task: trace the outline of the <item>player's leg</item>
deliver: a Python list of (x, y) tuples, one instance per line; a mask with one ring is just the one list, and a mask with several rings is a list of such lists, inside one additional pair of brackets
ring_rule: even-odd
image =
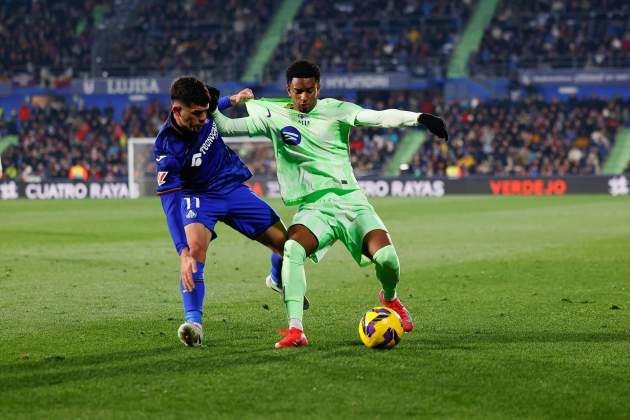
[[(271, 259), (271, 271), (266, 280), (266, 286), (279, 293), (283, 293), (282, 272), (284, 249), (288, 234), (284, 224), (279, 220), (262, 234), (256, 238), (256, 241), (266, 246), (272, 250)], [(308, 298), (304, 295), (303, 304), (303, 308), (307, 309), (311, 306)]]
[(195, 259), (197, 267), (197, 272), (193, 274), (193, 279), (195, 283), (195, 288), (190, 292), (186, 291), (182, 284), (180, 284), (184, 306), (186, 320), (193, 321), (198, 323), (202, 323), (203, 306), (203, 302), (205, 294), (204, 271), (207, 251), (211, 240), (212, 240), (213, 234), (209, 229), (202, 224), (198, 223), (193, 223), (185, 226), (186, 235), (189, 246), (191, 256)]
[(188, 346), (200, 346), (203, 338), (202, 322), (205, 291), (204, 273), (207, 250), (212, 239), (216, 237), (214, 229), (218, 216), (226, 211), (220, 199), (214, 199), (204, 196), (192, 196), (183, 198), (181, 207), (182, 217), (184, 222), (187, 241), (191, 255), (196, 261), (197, 272), (192, 274), (195, 285), (193, 290), (189, 292), (185, 289), (180, 278), (180, 291), (182, 298), (185, 322), (179, 327), (178, 334), (181, 341)]
[(308, 344), (303, 332), (303, 310), (300, 304), (306, 291), (306, 279), (304, 267), (304, 263), (307, 257), (319, 262), (329, 248), (337, 239), (335, 232), (331, 226), (334, 221), (334, 214), (330, 212), (326, 201), (317, 201), (315, 202), (301, 205), (294, 217), (293, 222), (289, 230), (289, 238), (285, 244), (282, 275), (284, 286), (284, 295), (289, 325), (286, 336), (276, 344), (276, 348), (293, 347)]
[(340, 197), (338, 201), (338, 208), (343, 210), (336, 213), (336, 221), (340, 239), (358, 264), (362, 265), (369, 264), (370, 259), (374, 264), (377, 278), (381, 284), (383, 290), (379, 295), (382, 304), (395, 310), (401, 317), (405, 330), (410, 332), (413, 327), (411, 316), (404, 306), (396, 296), (396, 287), (400, 278), (400, 266), (397, 254), (390, 237), (384, 224), (361, 190)]
[(284, 246), (284, 253), (282, 273), (284, 297), (289, 323), (289, 328), (285, 337), (275, 344), (275, 348), (293, 347), (307, 345), (308, 341), (303, 332), (303, 301), (306, 290), (306, 279), (304, 265), (307, 256), (315, 252), (319, 244), (317, 237), (305, 226), (301, 224), (294, 224), (289, 229), (289, 237)]
[[(284, 253), (284, 247), (287, 236), (287, 232), (277, 212), (267, 203), (259, 197), (247, 185), (241, 185), (226, 196), (226, 202), (228, 206), (228, 212), (219, 219), (242, 234), (272, 249), (271, 264), (271, 275), (267, 277), (266, 283), (278, 292), (282, 292), (281, 280), (282, 274), (282, 257)], [(308, 308), (308, 299), (304, 299), (303, 305)], [(271, 277), (275, 277), (275, 282), (271, 281)]]
[(381, 283), (385, 299), (390, 300), (396, 298), (396, 287), (400, 278), (400, 268), (398, 258), (388, 233), (381, 229), (376, 229), (367, 233), (364, 238), (362, 248), (363, 254), (373, 261), (375, 266), (377, 277)]
[(368, 232), (363, 239), (363, 254), (372, 260), (374, 264), (377, 278), (381, 284), (382, 290), (379, 294), (379, 299), (383, 305), (395, 310), (400, 316), (402, 321), (404, 330), (409, 333), (413, 328), (413, 321), (411, 315), (396, 295), (396, 287), (400, 279), (400, 266), (398, 257), (389, 235), (384, 229), (375, 229)]
[(283, 222), (279, 220), (262, 234), (256, 237), (256, 241), (267, 247), (272, 251), (271, 256), (271, 267), (270, 274), (265, 278), (266, 286), (279, 293), (282, 293), (282, 284), (281, 275), (284, 247), (288, 234)]
[(193, 223), (185, 226), (186, 235), (189, 246), (191, 256), (196, 260), (196, 265), (197, 272), (192, 274), (195, 285), (194, 289), (190, 292), (185, 289), (183, 283), (180, 279), (180, 290), (183, 305), (185, 322), (178, 328), (178, 336), (183, 343), (189, 346), (197, 346), (201, 345), (203, 339), (202, 318), (205, 293), (204, 270), (207, 250), (213, 235), (205, 226), (199, 223)]

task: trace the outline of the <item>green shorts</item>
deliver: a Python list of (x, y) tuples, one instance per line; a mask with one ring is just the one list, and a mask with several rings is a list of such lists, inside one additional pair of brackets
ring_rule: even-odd
[(342, 242), (360, 267), (372, 263), (362, 252), (363, 240), (366, 234), (373, 230), (379, 229), (388, 231), (361, 189), (348, 192), (329, 192), (315, 200), (302, 203), (292, 221), (292, 225), (300, 224), (306, 226), (316, 237), (319, 243), (318, 248), (310, 257), (316, 263), (322, 259), (330, 247), (338, 240)]

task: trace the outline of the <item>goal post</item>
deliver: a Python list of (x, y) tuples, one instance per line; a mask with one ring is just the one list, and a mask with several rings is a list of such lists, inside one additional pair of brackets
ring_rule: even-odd
[[(128, 185), (130, 197), (135, 198), (155, 195), (157, 186), (155, 162), (153, 156), (153, 150), (154, 138), (130, 138), (127, 143), (128, 151)], [(273, 173), (275, 176), (275, 161), (271, 141), (263, 137), (234, 137), (224, 138), (224, 142), (228, 144), (230, 148), (236, 152), (243, 161), (254, 173), (266, 175)]]

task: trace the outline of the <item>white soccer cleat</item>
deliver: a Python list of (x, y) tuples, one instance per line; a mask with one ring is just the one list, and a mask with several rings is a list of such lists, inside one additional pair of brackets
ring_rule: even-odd
[(271, 276), (272, 275), (268, 275), (265, 280), (266, 286), (276, 292), (282, 294), (282, 289), (277, 282), (275, 282)]
[(190, 347), (197, 347), (202, 345), (203, 335), (203, 330), (201, 324), (195, 322), (191, 322), (187, 321), (180, 326), (178, 330), (178, 335), (181, 342)]
[[(275, 282), (271, 276), (272, 275), (268, 275), (265, 280), (266, 286), (272, 290), (282, 295), (283, 295), (283, 290), (281, 286), (276, 282)], [(309, 309), (310, 305), (309, 299), (305, 296), (304, 295), (303, 308), (305, 310)]]

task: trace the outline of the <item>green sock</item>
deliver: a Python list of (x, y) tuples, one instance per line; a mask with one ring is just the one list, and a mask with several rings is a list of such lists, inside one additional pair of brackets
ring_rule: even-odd
[(398, 258), (395, 249), (393, 245), (387, 245), (376, 252), (373, 256), (373, 260), (375, 264), (376, 275), (382, 286), (385, 299), (390, 300), (394, 299), (396, 295), (396, 286), (400, 277), (400, 267)]
[(285, 243), (282, 271), (282, 278), (284, 290), (284, 298), (287, 309), (288, 318), (302, 321), (303, 317), (303, 301), (306, 290), (306, 280), (304, 266), (304, 262), (306, 258), (306, 254), (304, 248), (296, 241), (290, 240)]

